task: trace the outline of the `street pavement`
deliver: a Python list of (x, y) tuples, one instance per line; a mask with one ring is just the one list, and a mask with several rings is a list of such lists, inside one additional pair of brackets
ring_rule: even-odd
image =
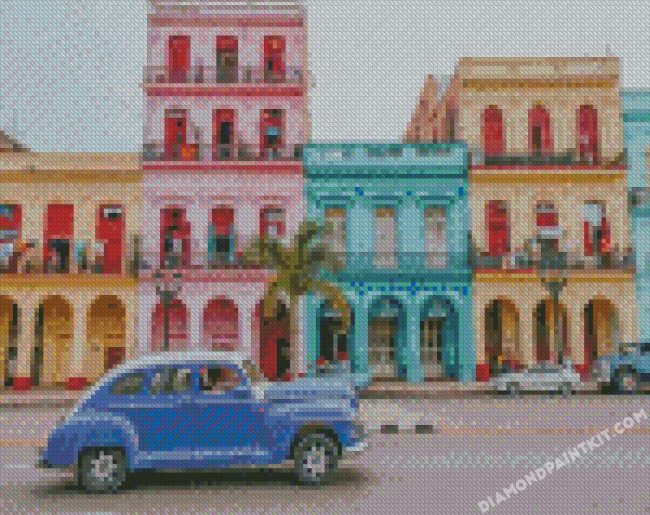
[[(34, 469), (38, 446), (69, 407), (0, 407), (0, 513), (68, 512), (159, 513), (435, 513), (448, 514), (481, 513), (479, 502), (503, 493), (503, 489), (606, 428), (611, 431), (616, 423), (642, 409), (650, 416), (650, 396), (582, 396), (568, 399), (530, 396), (517, 399), (493, 398), (434, 400), (363, 400), (361, 413), (371, 431), (368, 451), (344, 462), (342, 469), (330, 485), (318, 488), (294, 486), (290, 468), (284, 467), (261, 471), (242, 469), (192, 474), (167, 472), (134, 475), (124, 491), (108, 495), (87, 495), (76, 488), (71, 472)], [(643, 420), (636, 426), (518, 492), (508, 500), (490, 509), (488, 513), (627, 514), (650, 514), (650, 420)], [(433, 431), (416, 435), (416, 427), (431, 426)]]

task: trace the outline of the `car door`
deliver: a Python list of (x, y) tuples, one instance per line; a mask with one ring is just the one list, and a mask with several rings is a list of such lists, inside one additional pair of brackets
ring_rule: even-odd
[(175, 460), (184, 458), (183, 451), (188, 453), (193, 449), (192, 440), (193, 427), (198, 421), (193, 418), (192, 399), (192, 393), (195, 387), (191, 367), (182, 365), (157, 367), (152, 372), (147, 394), (149, 403), (146, 416), (141, 416), (140, 428), (141, 450), (149, 453), (151, 458), (157, 460)]
[(266, 454), (263, 424), (264, 410), (263, 402), (255, 399), (252, 393), (249, 380), (238, 366), (231, 364), (209, 363), (197, 368), (198, 378), (198, 390), (194, 397), (193, 419), (201, 422), (195, 426), (194, 442), (197, 449), (201, 449), (206, 460), (224, 464), (251, 464), (262, 463)]

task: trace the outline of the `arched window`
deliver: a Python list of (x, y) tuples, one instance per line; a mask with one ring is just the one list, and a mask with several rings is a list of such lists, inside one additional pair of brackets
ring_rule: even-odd
[(598, 132), (597, 111), (590, 105), (581, 105), (578, 111), (577, 129), (578, 139), (578, 148), (580, 160), (592, 163), (596, 163), (598, 159)]
[(529, 110), (528, 119), (529, 117), (529, 151), (533, 154), (551, 154), (553, 145), (551, 131), (550, 116), (547, 110), (542, 105), (537, 105)]
[(485, 156), (498, 156), (503, 154), (504, 150), (503, 123), (501, 110), (497, 107), (492, 105), (484, 110), (482, 123), (483, 137), (483, 145)]

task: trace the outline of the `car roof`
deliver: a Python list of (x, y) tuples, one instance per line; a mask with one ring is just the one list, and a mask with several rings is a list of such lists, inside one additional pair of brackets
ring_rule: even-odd
[(153, 365), (174, 365), (191, 364), (211, 362), (241, 363), (249, 359), (244, 354), (236, 352), (196, 351), (186, 351), (182, 352), (160, 352), (147, 354), (129, 361), (124, 364), (125, 368), (134, 368)]

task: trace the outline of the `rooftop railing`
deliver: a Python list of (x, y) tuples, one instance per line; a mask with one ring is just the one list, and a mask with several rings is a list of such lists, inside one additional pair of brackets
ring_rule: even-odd
[(166, 66), (146, 66), (144, 72), (144, 84), (151, 85), (182, 84), (203, 85), (248, 85), (273, 84), (302, 85), (305, 80), (305, 74), (303, 68), (286, 68), (283, 72), (272, 71), (259, 67), (242, 66), (221, 68), (206, 66), (193, 66), (186, 70), (173, 70)]

